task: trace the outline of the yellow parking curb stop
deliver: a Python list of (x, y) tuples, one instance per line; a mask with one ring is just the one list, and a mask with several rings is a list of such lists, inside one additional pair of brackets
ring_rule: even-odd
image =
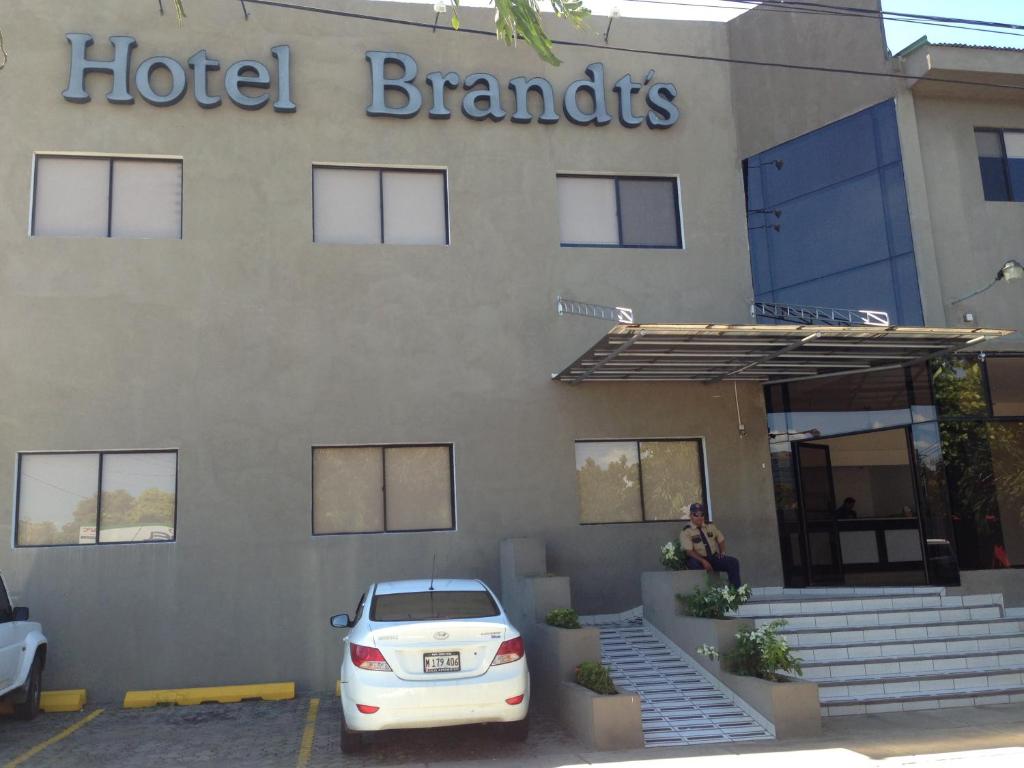
[(295, 698), (295, 682), (244, 685), (141, 691), (130, 691), (125, 694), (123, 705), (124, 709), (152, 707), (162, 704), (171, 704), (180, 706), (207, 703), (235, 703), (248, 700), (281, 701)]
[(41, 692), (40, 708), (44, 711), (50, 713), (61, 713), (82, 711), (87, 703), (86, 689), (70, 689), (72, 690), (46, 691)]

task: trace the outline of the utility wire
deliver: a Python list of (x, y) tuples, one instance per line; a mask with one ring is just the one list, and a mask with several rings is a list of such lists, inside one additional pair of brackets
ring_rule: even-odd
[[(552, 39), (553, 44), (569, 47), (584, 48), (681, 59), (814, 72), (914, 81), (922, 79), (916, 76), (898, 73), (786, 63), (704, 55), (614, 46), (598, 43)], [(251, 4), (389, 24), (429, 30), (435, 29), (431, 23), (384, 17), (272, 0), (245, 0)], [(965, 85), (1015, 91), (1024, 91), (1023, 85), (989, 83), (951, 78), (927, 77), (929, 82)], [(448, 27), (436, 27), (438, 31), (493, 37), (494, 31), (469, 28), (461, 25), (457, 31)]]
[[(930, 17), (913, 14), (906, 15), (896, 12), (884, 11), (828, 10), (845, 8), (841, 6), (820, 5), (815, 3), (775, 3), (767, 4), (765, 0), (722, 0), (725, 2), (734, 3), (750, 9), (757, 6), (761, 11), (797, 14), (817, 15), (875, 20), (879, 19), (899, 23), (913, 23), (925, 26), (963, 30), (1019, 37), (1024, 37), (1024, 32), (1012, 30), (1024, 30), (1024, 26), (1000, 22), (965, 20), (948, 21), (941, 17)], [(695, 8), (721, 9), (726, 6), (683, 0), (627, 0), (627, 2)], [(1008, 29), (980, 29), (987, 26), (1000, 27), (1008, 27)]]

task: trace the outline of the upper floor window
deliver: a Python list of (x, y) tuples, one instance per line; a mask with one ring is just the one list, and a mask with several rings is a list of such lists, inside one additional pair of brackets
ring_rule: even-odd
[(407, 531), (448, 530), (454, 529), (454, 494), (452, 445), (424, 445), (313, 447), (313, 534), (364, 533)]
[(51, 155), (37, 154), (35, 160), (31, 232), (35, 236), (64, 236), (154, 239), (182, 239), (182, 161), (178, 159), (153, 159)]
[(16, 546), (86, 545), (115, 543), (169, 541), (175, 539), (177, 451), (143, 451), (139, 452), (95, 452), (23, 453), (18, 455), (18, 477), (16, 507)]
[(1011, 201), (1024, 202), (1024, 130), (975, 129), (975, 133), (985, 201)]
[(641, 248), (683, 248), (678, 179), (662, 177), (590, 176), (559, 175), (557, 179), (560, 217), (560, 239), (563, 246), (634, 247)]
[(313, 166), (313, 240), (319, 243), (423, 245), (447, 245), (449, 241), (446, 171), (441, 170), (369, 168), (360, 167)]
[(577, 482), (580, 506), (580, 521), (585, 524), (659, 521), (688, 519), (690, 503), (699, 502), (707, 505), (707, 500), (702, 443), (701, 439), (623, 440), (575, 442)]

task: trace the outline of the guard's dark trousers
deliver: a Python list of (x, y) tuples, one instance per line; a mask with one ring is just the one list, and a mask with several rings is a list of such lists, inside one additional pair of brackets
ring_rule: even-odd
[[(727, 573), (729, 582), (733, 587), (738, 588), (742, 583), (740, 576), (740, 564), (737, 558), (727, 555), (712, 555), (706, 558), (711, 564), (714, 571)], [(703, 570), (703, 565), (696, 559), (692, 557), (687, 557), (688, 565), (690, 570)]]

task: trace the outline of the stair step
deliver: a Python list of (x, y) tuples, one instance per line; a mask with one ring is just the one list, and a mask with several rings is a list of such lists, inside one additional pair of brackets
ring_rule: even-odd
[(957, 707), (996, 704), (1019, 703), (1024, 702), (1024, 685), (998, 689), (965, 689), (941, 692), (909, 693), (859, 698), (851, 697), (830, 700), (822, 703), (821, 711), (824, 716), (835, 716)]
[[(1002, 607), (998, 605), (967, 608), (923, 608), (907, 610), (881, 611), (866, 613), (855, 612), (839, 614), (798, 615), (785, 617), (787, 624), (783, 631), (802, 629), (872, 628), (912, 625), (955, 623), (990, 620), (1003, 618)], [(777, 617), (746, 617), (754, 619), (755, 625), (762, 626), (773, 621)]]
[(1013, 667), (986, 669), (964, 669), (953, 672), (947, 671), (899, 674), (882, 677), (864, 677), (838, 680), (818, 680), (819, 696), (823, 703), (838, 697), (849, 697), (863, 698), (867, 696), (911, 692), (928, 693), (966, 689), (1006, 688), (1024, 686), (1022, 675), (1024, 666), (1018, 665)]
[(951, 623), (905, 624), (860, 628), (838, 628), (830, 629), (814, 628), (792, 629), (785, 626), (780, 632), (794, 649), (810, 646), (845, 645), (861, 645), (899, 641), (924, 641), (932, 639), (944, 639), (990, 635), (1010, 635), (1024, 633), (1024, 619), (994, 619), (987, 621), (978, 621), (967, 623)]
[(979, 671), (1020, 666), (1024, 666), (1024, 647), (1015, 651), (982, 651), (966, 654), (962, 651), (958, 651), (926, 655), (907, 655), (895, 656), (887, 655), (872, 659), (840, 660), (803, 662), (803, 679), (819, 682), (847, 680), (888, 675), (936, 672), (948, 673), (956, 671), (969, 670)]
[(892, 642), (876, 642), (853, 643), (841, 646), (831, 645), (811, 645), (799, 647), (799, 655), (805, 662), (870, 661), (891, 656), (918, 654), (923, 656), (946, 653), (970, 653), (986, 651), (1012, 651), (1024, 648), (1024, 635), (1016, 634), (994, 635), (988, 633), (971, 636), (966, 635), (948, 638), (934, 638), (922, 640), (904, 640)]
[(914, 586), (910, 587), (817, 587), (795, 588), (769, 587), (752, 587), (752, 598), (760, 598), (767, 595), (784, 599), (800, 599), (830, 596), (884, 595), (931, 594), (945, 594), (945, 587), (929, 586)]
[(807, 615), (854, 614), (925, 609), (949, 609), (984, 607), (995, 605), (1003, 606), (1002, 594), (980, 594), (964, 596), (916, 595), (878, 597), (855, 596), (834, 598), (830, 600), (797, 600), (779, 601), (773, 600), (751, 601), (742, 606), (735, 612), (736, 616), (744, 618), (767, 617), (785, 617)]

